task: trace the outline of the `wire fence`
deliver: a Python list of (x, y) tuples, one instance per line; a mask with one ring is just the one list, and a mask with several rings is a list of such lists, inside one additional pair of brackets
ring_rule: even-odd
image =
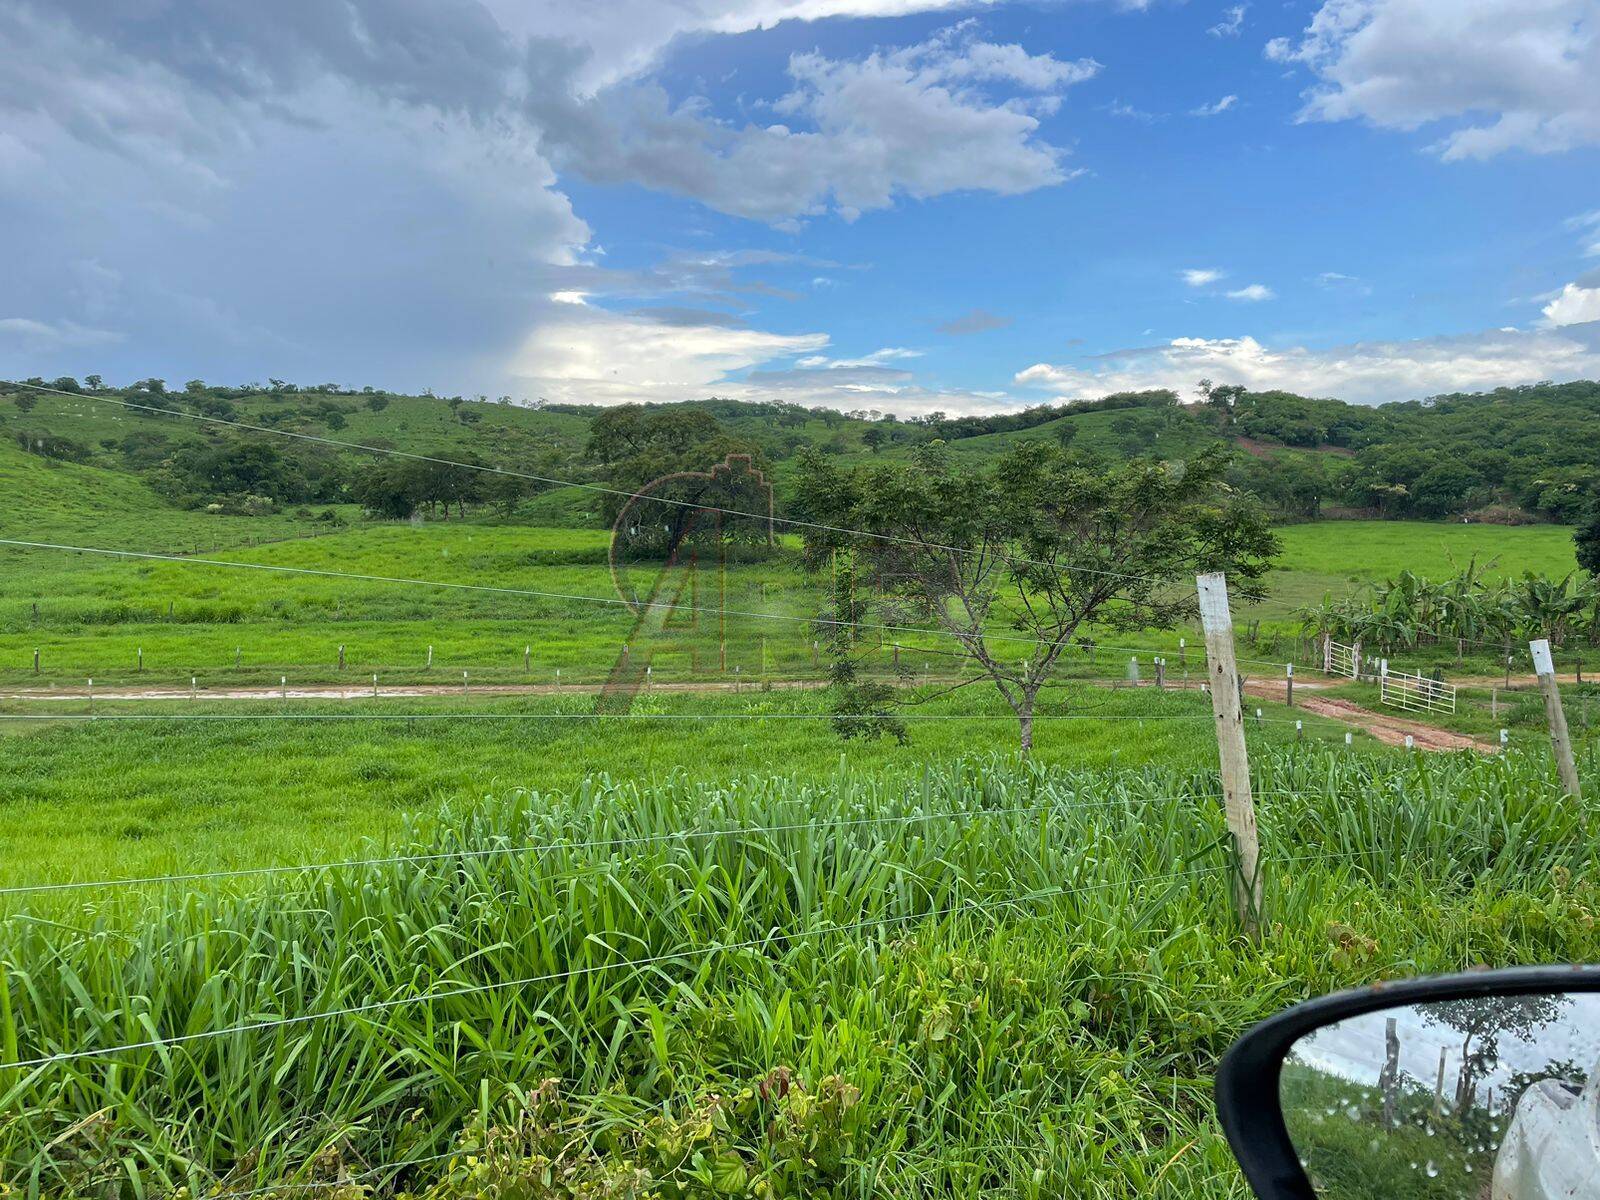
[[(79, 1043), (20, 1055), (14, 1047), (0, 1066), (6, 1080), (37, 1079), (52, 1068), (86, 1061), (131, 1060), (107, 1065), (145, 1071), (176, 1048), (234, 1038), (237, 1052), (249, 1054), (250, 1037), (334, 1022), (368, 1022), (393, 1012), (476, 996), (553, 988), (589, 976), (648, 973), (670, 966), (697, 965), (719, 956), (752, 953), (773, 957), (800, 943), (841, 936), (873, 936), (912, 926), (1015, 911), (1036, 912), (1043, 903), (1120, 888), (1150, 891), (1195, 880), (1239, 875), (1234, 849), (1224, 839), (1206, 848), (1229, 861), (1204, 865), (1192, 861), (1178, 870), (983, 896), (847, 921), (822, 921), (805, 927), (765, 929), (759, 936), (720, 940), (630, 956), (620, 952), (597, 933), (583, 945), (603, 957), (601, 961), (574, 963), (556, 970), (470, 982), (452, 976), (386, 981), (399, 992), (353, 1004), (324, 1002), (313, 995), (303, 1011), (270, 1013), (196, 1029), (158, 1029), (146, 1022), (147, 1036), (126, 1036), (97, 1045), (88, 1030)], [(1014, 818), (1046, 818), (1064, 811), (1127, 811), (1131, 805), (1126, 797), (1064, 804), (1058, 801), (984, 809), (880, 815), (772, 824), (676, 829), (666, 832), (595, 838), (565, 838), (295, 864), (265, 865), (0, 886), (0, 898), (22, 904), (42, 895), (131, 894), (217, 882), (315, 876), (398, 867), (425, 869), (436, 866), (580, 852), (607, 854), (698, 844), (717, 839), (765, 839), (791, 835), (824, 837), (861, 829), (908, 829), (940, 822), (966, 823)], [(1076, 635), (1057, 640), (985, 631), (980, 645), (953, 629), (736, 607), (682, 603), (330, 569), (5, 537), (0, 545), (21, 551), (92, 555), (124, 561), (174, 563), (193, 568), (254, 572), (270, 577), (333, 579), (355, 583), (548, 601), (635, 613), (668, 613), (782, 623), (818, 633), (837, 630), (955, 640), (959, 649), (890, 644), (888, 651), (898, 657), (901, 651), (960, 663), (959, 672), (974, 664), (993, 673), (987, 642), (1026, 646), (1031, 654), (1081, 652), (1091, 658), (1100, 653), (1146, 656), (1156, 672), (1149, 684), (1176, 684), (1165, 675), (1169, 655), (1175, 653), (1186, 671), (1188, 646), (1118, 646)], [(233, 722), (595, 722), (599, 721), (684, 722), (834, 721), (839, 715), (831, 711), (731, 712), (500, 712), (457, 708), (447, 711), (253, 711), (249, 712), (43, 711), (0, 713), (0, 723)], [(594, 482), (567, 480), (291, 431), (113, 398), (21, 384), (39, 392), (322, 444), (335, 448), (512, 476), (551, 486), (571, 487), (626, 500), (641, 499), (744, 518), (767, 520), (797, 530), (884, 541), (942, 553), (973, 555), (971, 548), (616, 489)], [(345, 1187), (357, 1182), (385, 1185), (407, 1172), (462, 1156), (458, 1149), (369, 1167), (336, 1180), (307, 1180), (212, 1195), (242, 1199), (266, 1194)], [(1215, 722), (1220, 718), (1210, 711), (1125, 713), (1043, 711), (1031, 715), (1035, 722)], [(1018, 721), (1015, 712), (899, 712), (850, 714), (853, 720), (970, 724)], [(1008, 565), (1043, 567), (1056, 572), (1167, 586), (1171, 581), (1119, 571), (1101, 562), (1046, 561), (1011, 555)], [(1344, 850), (1271, 857), (1273, 866), (1326, 862), (1351, 863)], [(513, 675), (516, 667), (451, 664), (462, 672), (462, 691), (470, 694), (471, 674)], [(1307, 789), (1257, 788), (1253, 795), (1267, 801), (1312, 795)], [(1298, 735), (1305, 735), (1304, 718), (1266, 716), (1257, 708), (1254, 724), (1294, 725)], [(260, 699), (312, 699), (289, 686), (286, 666), (279, 686)], [(378, 675), (418, 669), (367, 664), (359, 669), (373, 675), (372, 696), (380, 699)], [(1222, 795), (1194, 792), (1185, 798), (1217, 810), (1223, 807)], [(1236, 663), (1279, 671), (1287, 667), (1282, 661), (1237, 657)], [(198, 672), (190, 677), (189, 699), (217, 700), (199, 689)], [(826, 675), (796, 675), (790, 663), (791, 682), (822, 684)], [(172, 695), (125, 697), (142, 702), (183, 698), (181, 689)], [(531, 674), (531, 654), (524, 650), (522, 674)], [(100, 703), (115, 703), (102, 684)], [(814, 641), (809, 649), (815, 664), (819, 648)], [(279, 669), (254, 662), (250, 670)], [(1334, 676), (1360, 673), (1336, 668)], [(924, 681), (935, 678), (924, 664)], [(24, 1029), (22, 1045), (33, 1045)], [(493, 693), (480, 683), (480, 695)]]

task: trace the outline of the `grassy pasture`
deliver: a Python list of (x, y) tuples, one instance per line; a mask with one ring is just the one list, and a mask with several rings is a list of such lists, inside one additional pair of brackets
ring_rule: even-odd
[(1278, 532), (1284, 548), (1272, 578), (1273, 599), (1292, 606), (1317, 602), (1327, 593), (1342, 594), (1363, 583), (1393, 577), (1406, 569), (1424, 577), (1441, 578), (1457, 573), (1473, 557), (1490, 566), (1488, 577), (1519, 577), (1526, 571), (1560, 578), (1576, 569), (1571, 527), (1551, 525), (1508, 526), (1395, 521), (1322, 521), (1281, 527)]
[[(1220, 808), (1207, 770), (1024, 768), (986, 756), (951, 762), (910, 779), (852, 762), (815, 777), (583, 785), (460, 803), (404, 847), (449, 858), (276, 878), (239, 893), (139, 894), (0, 925), (0, 959), (31, 968), (0, 1023), (8, 1060), (266, 1022), (254, 1032), (0, 1071), (0, 1158), (14, 1186), (39, 1194), (160, 1195), (177, 1185), (230, 1190), (356, 1174), (359, 1181), (435, 1196), (615, 1196), (1241, 1197), (1242, 1190), (1211, 1117), (1208, 1080), (1218, 1054), (1243, 1026), (1301, 995), (1389, 975), (1497, 962), (1594, 959), (1596, 882), (1579, 815), (1555, 795), (1544, 764), (1526, 758), (1428, 760), (1260, 751), (1264, 845), (1270, 848), (1271, 943), (1262, 950), (1241, 937), (1228, 910)], [(645, 1169), (655, 1192), (623, 1186)]]
[[(825, 779), (844, 765), (902, 781), (972, 751), (1014, 752), (1016, 724), (992, 692), (973, 687), (908, 708), (909, 741), (840, 742), (827, 723), (825, 697), (814, 691), (779, 690), (709, 695), (654, 694), (638, 698), (633, 717), (593, 718), (594, 698), (576, 693), (530, 698), (399, 698), (358, 704), (326, 701), (130, 704), (96, 702), (95, 714), (166, 712), (165, 721), (8, 722), (4, 716), (40, 711), (40, 706), (13, 702), (0, 708), (0, 738), (8, 763), (0, 846), (0, 885), (131, 876), (344, 858), (363, 837), (396, 837), (411, 813), (425, 817), (452, 803), (516, 788), (572, 788), (591, 777), (660, 782), (678, 777), (709, 782), (762, 775), (778, 767), (799, 780)], [(1137, 768), (1158, 763), (1205, 771), (1216, 755), (1208, 708), (1200, 694), (1145, 689), (1071, 690), (1044, 702), (1035, 753), (1042, 764)], [(1253, 743), (1288, 747), (1296, 736), (1286, 709), (1265, 705), (1270, 721), (1251, 730)], [(1343, 742), (1338, 727), (1308, 719), (1309, 736)], [(62, 702), (46, 710), (87, 715), (87, 704)], [(419, 713), (416, 720), (372, 718)], [(283, 719), (299, 712), (319, 719)]]

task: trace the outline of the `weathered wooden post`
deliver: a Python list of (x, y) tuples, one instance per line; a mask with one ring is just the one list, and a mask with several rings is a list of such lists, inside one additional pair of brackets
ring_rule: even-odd
[(142, 672), (143, 668), (143, 657), (142, 648), (136, 648), (136, 671)]
[(39, 675), (41, 670), (41, 651), (36, 647), (33, 652), (33, 674)]
[(525, 645), (524, 656), (524, 674), (530, 673), (531, 669), (531, 645)]
[(1386, 1018), (1385, 1043), (1386, 1050), (1385, 1063), (1379, 1075), (1379, 1087), (1382, 1098), (1383, 1121), (1386, 1128), (1392, 1128), (1395, 1122), (1396, 1104), (1399, 1088), (1399, 1068), (1400, 1046), (1397, 1030), (1397, 1018)]
[(337, 669), (341, 672), (345, 670), (346, 664), (346, 652), (345, 645), (341, 643), (338, 647), (338, 658)]
[(1287, 706), (1292, 708), (1294, 704), (1294, 668), (1293, 663), (1286, 663), (1285, 669), (1286, 675), (1286, 702)]
[(1210, 692), (1218, 741), (1220, 772), (1227, 823), (1235, 844), (1237, 867), (1234, 887), (1236, 908), (1247, 931), (1256, 935), (1264, 918), (1257, 828), (1243, 725), (1243, 712), (1225, 579), (1221, 572), (1199, 575), (1196, 580), (1211, 684)]
[(1575, 800), (1581, 800), (1581, 791), (1565, 715), (1561, 702), (1550, 646), (1547, 638), (1529, 642), (1535, 671), (1544, 699), (1550, 736), (1564, 790)]

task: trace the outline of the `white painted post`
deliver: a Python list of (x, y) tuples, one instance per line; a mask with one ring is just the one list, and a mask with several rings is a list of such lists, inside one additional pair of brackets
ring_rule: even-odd
[(1258, 932), (1263, 915), (1258, 836), (1245, 739), (1231, 616), (1223, 573), (1199, 575), (1196, 580), (1210, 676), (1212, 705), (1218, 739), (1220, 772), (1227, 822), (1234, 839), (1237, 856), (1235, 904), (1247, 931)]
[(1331, 634), (1324, 633), (1323, 638), (1323, 670), (1325, 674), (1332, 674), (1332, 643)]
[(1346, 747), (1351, 747), (1353, 744), (1353, 733), (1347, 730), (1344, 735), (1344, 740)]
[(237, 671), (241, 665), (242, 648), (236, 646), (235, 659), (235, 670)]
[(1538, 639), (1529, 643), (1535, 670), (1544, 699), (1549, 730), (1563, 789), (1576, 801), (1581, 800), (1581, 792), (1565, 715), (1562, 706), (1548, 639)]
[(1508, 748), (1509, 736), (1509, 731), (1505, 728), (1499, 729), (1499, 741), (1502, 752)]
[(468, 671), (463, 668), (462, 675), (462, 689), (463, 695), (466, 695), (468, 691)]
[(433, 660), (433, 646), (428, 644), (426, 654), (426, 661), (425, 665), (427, 668), (431, 668)]
[(287, 683), (286, 676), (280, 676), (280, 684), (282, 692), (282, 699), (287, 700)]
[(531, 645), (525, 645), (524, 656), (524, 669), (525, 675), (531, 671)]
[(372, 677), (373, 697), (377, 698), (379, 694), (378, 674), (374, 673)]
[(1412, 734), (1406, 734), (1404, 740), (1405, 748), (1409, 751), (1414, 749), (1414, 739)]
[(191, 701), (197, 699), (197, 677), (191, 675)]
[(1302, 720), (1298, 719), (1295, 722), (1295, 728), (1297, 736), (1297, 741), (1303, 741), (1303, 724)]
[(136, 650), (136, 670), (142, 673), (143, 667), (143, 656), (142, 647)]
[(94, 697), (93, 688), (93, 677), (87, 679), (88, 708), (91, 713), (93, 710), (93, 701)]
[(341, 643), (338, 648), (338, 670), (341, 671), (345, 670), (346, 661), (345, 645)]

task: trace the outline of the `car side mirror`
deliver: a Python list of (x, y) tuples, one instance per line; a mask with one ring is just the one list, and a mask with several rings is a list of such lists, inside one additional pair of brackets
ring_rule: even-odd
[(1221, 1124), (1248, 1183), (1263, 1200), (1551, 1200), (1600, 1196), (1600, 967), (1512, 968), (1383, 984), (1306, 1002), (1255, 1026), (1232, 1047), (1221, 1064), (1215, 1089)]

